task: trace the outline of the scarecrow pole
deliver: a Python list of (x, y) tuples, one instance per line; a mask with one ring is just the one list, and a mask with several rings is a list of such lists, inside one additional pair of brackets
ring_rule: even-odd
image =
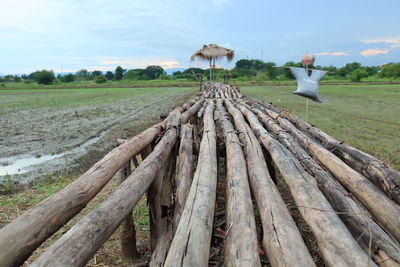
[[(308, 77), (309, 74), (309, 65), (313, 64), (315, 61), (315, 57), (306, 53), (305, 53), (302, 58), (302, 63), (305, 68), (305, 71)], [(305, 119), (307, 123), (309, 120), (309, 100), (310, 99), (306, 98), (306, 106)]]
[(306, 122), (310, 121), (309, 120), (309, 100), (310, 99), (306, 98)]

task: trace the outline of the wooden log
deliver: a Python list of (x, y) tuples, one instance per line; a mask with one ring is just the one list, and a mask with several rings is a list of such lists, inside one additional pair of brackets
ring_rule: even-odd
[(174, 148), (170, 155), (165, 167), (165, 171), (159, 171), (164, 174), (162, 175), (152, 183), (155, 185), (156, 192), (153, 201), (153, 205), (154, 209), (152, 215), (155, 219), (156, 235), (157, 241), (156, 246), (151, 256), (149, 267), (159, 266), (163, 266), (169, 248), (173, 237), (173, 223), (172, 212), (173, 204), (172, 202), (174, 193), (173, 191), (175, 187), (176, 161), (176, 148)]
[(253, 113), (247, 109), (241, 110), (249, 122), (252, 128), (258, 135), (265, 148), (268, 150), (282, 176), (285, 180), (304, 220), (310, 227), (313, 232), (316, 239), (322, 256), (326, 265), (331, 266), (376, 266), (354, 239), (349, 231), (340, 219), (324, 196), (318, 188), (315, 179), (305, 171), (296, 158), (282, 145), (275, 139), (270, 136)]
[(371, 218), (369, 213), (358, 201), (353, 198), (333, 176), (319, 165), (296, 140), (296, 139), (278, 125), (276, 121), (259, 110), (253, 109), (254, 112), (267, 128), (268, 131), (274, 133), (284, 146), (288, 148), (292, 153), (306, 169), (309, 173), (315, 177), (320, 189), (352, 233), (356, 240), (360, 240), (364, 243), (363, 247), (367, 253), (371, 252), (376, 253), (380, 250), (384, 251), (393, 259), (400, 262), (400, 247), (398, 243), (392, 240), (380, 226)]
[[(132, 210), (124, 219), (121, 224), (119, 228), (122, 252), (123, 255), (128, 258), (135, 258), (139, 256), (139, 252), (137, 248), (136, 241), (136, 232), (135, 227), (133, 221)], [(131, 173), (131, 165), (129, 160), (118, 172), (117, 175), (118, 184), (122, 184)]]
[(181, 128), (181, 138), (179, 152), (179, 168), (178, 183), (176, 191), (175, 201), (174, 220), (174, 226), (176, 227), (180, 221), (181, 215), (187, 199), (192, 181), (193, 171), (193, 137), (192, 132), (193, 126), (189, 124), (184, 124)]
[(161, 235), (160, 229), (161, 205), (160, 203), (161, 199), (161, 195), (162, 185), (163, 179), (167, 171), (168, 165), (167, 160), (164, 165), (160, 169), (154, 181), (150, 186), (147, 193), (147, 202), (149, 209), (149, 213), (150, 235), (150, 249), (152, 254), (157, 246), (158, 237)]
[(241, 113), (228, 101), (224, 101), (227, 107), (229, 112), (232, 116), (236, 127), (240, 133), (241, 141), (245, 146), (244, 146), (251, 188), (257, 203), (262, 223), (263, 235), (263, 247), (271, 266), (315, 266), (311, 256), (306, 247), (298, 229), (285, 204), (277, 188), (269, 175), (267, 165), (265, 161), (261, 147), (257, 139), (245, 122)]
[(162, 120), (166, 119), (169, 115), (169, 112), (161, 112), (159, 118)]
[(278, 121), (281, 127), (291, 133), (302, 145), (309, 152), (328, 170), (334, 175), (345, 188), (354, 194), (380, 223), (400, 242), (400, 207), (391, 200), (378, 188), (371, 182), (359, 173), (353, 169), (332, 153), (312, 139), (300, 131), (286, 119), (279, 119)]
[(299, 119), (287, 112), (280, 112), (280, 115), (288, 120), (299, 129), (305, 132), (314, 138), (320, 141), (325, 148), (329, 150), (357, 171), (359, 172), (380, 188), (391, 198), (398, 204), (400, 204), (400, 173), (374, 157), (366, 153), (337, 140), (319, 129)]
[(258, 250), (258, 246), (256, 228), (249, 184), (248, 180), (246, 164), (242, 149), (234, 128), (232, 124), (228, 119), (227, 115), (222, 105), (222, 99), (217, 99), (217, 109), (215, 113), (219, 127), (221, 128), (224, 134), (226, 151), (227, 165), (227, 184), (226, 221), (227, 229), (225, 239), (225, 243), (224, 266), (261, 266)]
[(88, 261), (115, 230), (126, 216), (133, 208), (150, 185), (155, 178), (159, 169), (163, 166), (176, 142), (180, 117), (180, 112), (173, 112), (175, 113), (168, 127), (169, 128), (154, 150), (124, 182), (104, 201), (96, 208), (84, 217), (50, 247), (38, 258), (30, 266), (84, 266)]
[(182, 114), (181, 122), (182, 124), (186, 124), (189, 120), (201, 107), (203, 105), (204, 99), (201, 99), (198, 101), (191, 107)]
[(197, 167), (187, 201), (178, 226), (164, 266), (207, 266), (208, 264), (210, 246), (214, 212), (216, 193), (217, 167), (216, 154), (216, 135), (213, 114), (214, 106), (213, 102), (209, 101), (205, 110), (204, 117), (204, 128)]
[(49, 197), (23, 214), (0, 230), (0, 266), (16, 266), (22, 264), (38, 246), (84, 208), (89, 201), (94, 197), (124, 164), (143, 149), (154, 140), (165, 126), (165, 121), (151, 127), (143, 132), (128, 140), (121, 145), (110, 152), (92, 167), (69, 185), (63, 189)]

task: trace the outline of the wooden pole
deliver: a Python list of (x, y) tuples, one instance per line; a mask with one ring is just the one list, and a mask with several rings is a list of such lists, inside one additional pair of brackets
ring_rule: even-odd
[[(137, 248), (136, 239), (136, 232), (133, 220), (132, 211), (124, 218), (119, 228), (122, 252), (125, 257), (130, 258), (135, 258), (139, 256), (139, 253)], [(129, 160), (117, 173), (117, 178), (118, 184), (122, 184), (131, 173), (131, 165)]]
[(173, 220), (172, 216), (173, 198), (175, 185), (176, 163), (176, 156), (177, 152), (175, 147), (170, 155), (170, 156), (164, 167), (165, 171), (160, 171), (157, 179), (153, 183), (156, 192), (153, 201), (152, 217), (155, 219), (156, 245), (151, 257), (149, 265), (150, 267), (163, 266), (165, 261), (166, 256), (173, 238)]
[(378, 253), (379, 249), (383, 250), (393, 259), (400, 263), (400, 245), (389, 237), (386, 233), (371, 217), (368, 211), (335, 179), (332, 175), (319, 165), (297, 141), (289, 133), (279, 126), (277, 122), (257, 109), (253, 109), (254, 112), (267, 128), (268, 130), (276, 135), (284, 146), (288, 148), (292, 153), (301, 163), (305, 167), (308, 172), (316, 178), (318, 186), (328, 200), (352, 233), (355, 239), (360, 240), (364, 243), (363, 248), (368, 253)]
[(225, 104), (229, 112), (232, 116), (236, 127), (242, 137), (240, 141), (245, 145), (244, 147), (249, 175), (249, 179), (252, 191), (256, 200), (262, 223), (263, 237), (262, 244), (271, 266), (313, 266), (315, 265), (306, 247), (298, 229), (285, 204), (277, 188), (269, 175), (268, 168), (259, 142), (246, 123), (241, 112), (234, 107), (229, 100), (225, 100)]
[(286, 119), (278, 120), (282, 128), (290, 132), (302, 145), (308, 151), (326, 168), (334, 175), (345, 188), (354, 194), (373, 215), (399, 242), (400, 240), (400, 221), (399, 217), (400, 211), (400, 207), (392, 201), (380, 190), (366, 178), (346, 164), (340, 159), (332, 153), (300, 131), (295, 127)]
[(303, 122), (287, 112), (282, 112), (280, 115), (287, 119), (299, 129), (310, 135), (321, 142), (324, 147), (331, 151), (337, 156), (339, 157), (350, 166), (362, 174), (381, 189), (398, 204), (400, 204), (400, 172), (399, 172), (388, 166), (381, 161), (370, 155), (356, 148), (352, 147), (345, 143), (337, 140), (319, 129), (312, 126), (305, 122)]
[(112, 194), (96, 208), (84, 217), (50, 247), (38, 258), (33, 262), (31, 266), (84, 266), (101, 246), (115, 230), (126, 216), (133, 208), (150, 185), (155, 178), (159, 170), (165, 163), (177, 139), (180, 116), (180, 111), (174, 111), (171, 123), (169, 123), (167, 132), (157, 145), (154, 150), (125, 181), (120, 185), (116, 191)]
[(193, 130), (193, 126), (189, 124), (184, 124), (181, 128), (181, 138), (179, 152), (179, 172), (177, 190), (176, 188), (174, 219), (174, 225), (176, 228), (180, 220), (183, 209), (185, 205), (192, 181), (193, 171), (193, 136), (192, 132)]
[(14, 266), (22, 264), (38, 246), (84, 208), (89, 201), (93, 198), (124, 164), (143, 149), (154, 140), (165, 126), (165, 121), (150, 128), (128, 140), (118, 147), (114, 149), (87, 171), (68, 186), (44, 200), (40, 203), (23, 214), (0, 230), (0, 266)]
[(261, 124), (253, 113), (247, 109), (242, 107), (241, 110), (249, 122), (253, 131), (257, 133), (261, 142), (269, 152), (279, 170), (289, 187), (291, 194), (295, 201), (303, 218), (312, 230), (316, 239), (324, 261), (329, 266), (350, 266), (362, 264), (366, 266), (376, 266), (354, 239), (351, 234), (318, 188), (315, 179), (304, 170), (296, 158), (283, 146), (275, 139), (271, 137)]
[(209, 101), (204, 113), (204, 126), (203, 137), (201, 142), (198, 163), (186, 204), (179, 223), (164, 266), (208, 266), (209, 253), (210, 247), (216, 192), (217, 169), (216, 152), (216, 134), (213, 116), (214, 106), (213, 102)]
[(247, 173), (246, 163), (240, 143), (235, 130), (226, 113), (222, 105), (222, 99), (217, 99), (217, 109), (215, 113), (219, 127), (221, 128), (225, 138), (225, 142), (227, 163), (227, 206), (226, 217), (227, 233), (225, 239), (225, 260), (224, 264), (227, 266), (261, 266), (258, 250), (258, 246), (256, 229), (250, 190)]

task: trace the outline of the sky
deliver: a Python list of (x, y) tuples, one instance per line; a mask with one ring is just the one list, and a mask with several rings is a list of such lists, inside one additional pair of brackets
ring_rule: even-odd
[(57, 72), (74, 72), (82, 69), (107, 71), (114, 70), (119, 65), (125, 69), (144, 68), (149, 65), (159, 65), (166, 69), (194, 67), (206, 67), (207, 63), (199, 61), (191, 62), (189, 57), (204, 44), (214, 43), (235, 50), (235, 59), (229, 64), (224, 59), (217, 62), (221, 67), (232, 68), (236, 60), (244, 58), (276, 62), (279, 66), (288, 61), (299, 61), (305, 52), (316, 55), (316, 65), (332, 65), (340, 67), (347, 63), (356, 61), (366, 65), (376, 65), (400, 61), (400, 0), (340, 0), (330, 1), (302, 0), (262, 0), (257, 1), (227, 0), (117, 0), (0, 0), (0, 74), (21, 74), (43, 69), (51, 69)]

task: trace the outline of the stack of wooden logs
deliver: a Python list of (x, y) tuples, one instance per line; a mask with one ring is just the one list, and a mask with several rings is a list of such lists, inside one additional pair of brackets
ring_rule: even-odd
[[(311, 230), (324, 263), (329, 266), (400, 266), (400, 174), (374, 157), (337, 140), (315, 127), (272, 105), (243, 97), (236, 87), (219, 83), (204, 83), (200, 93), (191, 101), (171, 111), (163, 121), (130, 139), (120, 141), (120, 145), (67, 187), (51, 196), (16, 219), (0, 231), (0, 266), (17, 266), (23, 263), (42, 243), (83, 209), (116, 174), (121, 184), (109, 197), (80, 220), (33, 262), (31, 266), (84, 266), (102, 245), (119, 227), (124, 256), (138, 257), (132, 214), (132, 210), (146, 192), (150, 214), (151, 258), (149, 266), (206, 266), (214, 264), (210, 260), (210, 246), (217, 230), (223, 233), (223, 258), (215, 265), (238, 266), (262, 266), (260, 251), (265, 254), (271, 266), (316, 266), (276, 182), (285, 183), (302, 218)], [(225, 184), (224, 210), (216, 211), (217, 184), (222, 179)], [(223, 213), (224, 221), (219, 226), (224, 225), (223, 230), (216, 228), (216, 217)], [(227, 166), (217, 165), (222, 156)], [(219, 167), (225, 170), (220, 176)]]

